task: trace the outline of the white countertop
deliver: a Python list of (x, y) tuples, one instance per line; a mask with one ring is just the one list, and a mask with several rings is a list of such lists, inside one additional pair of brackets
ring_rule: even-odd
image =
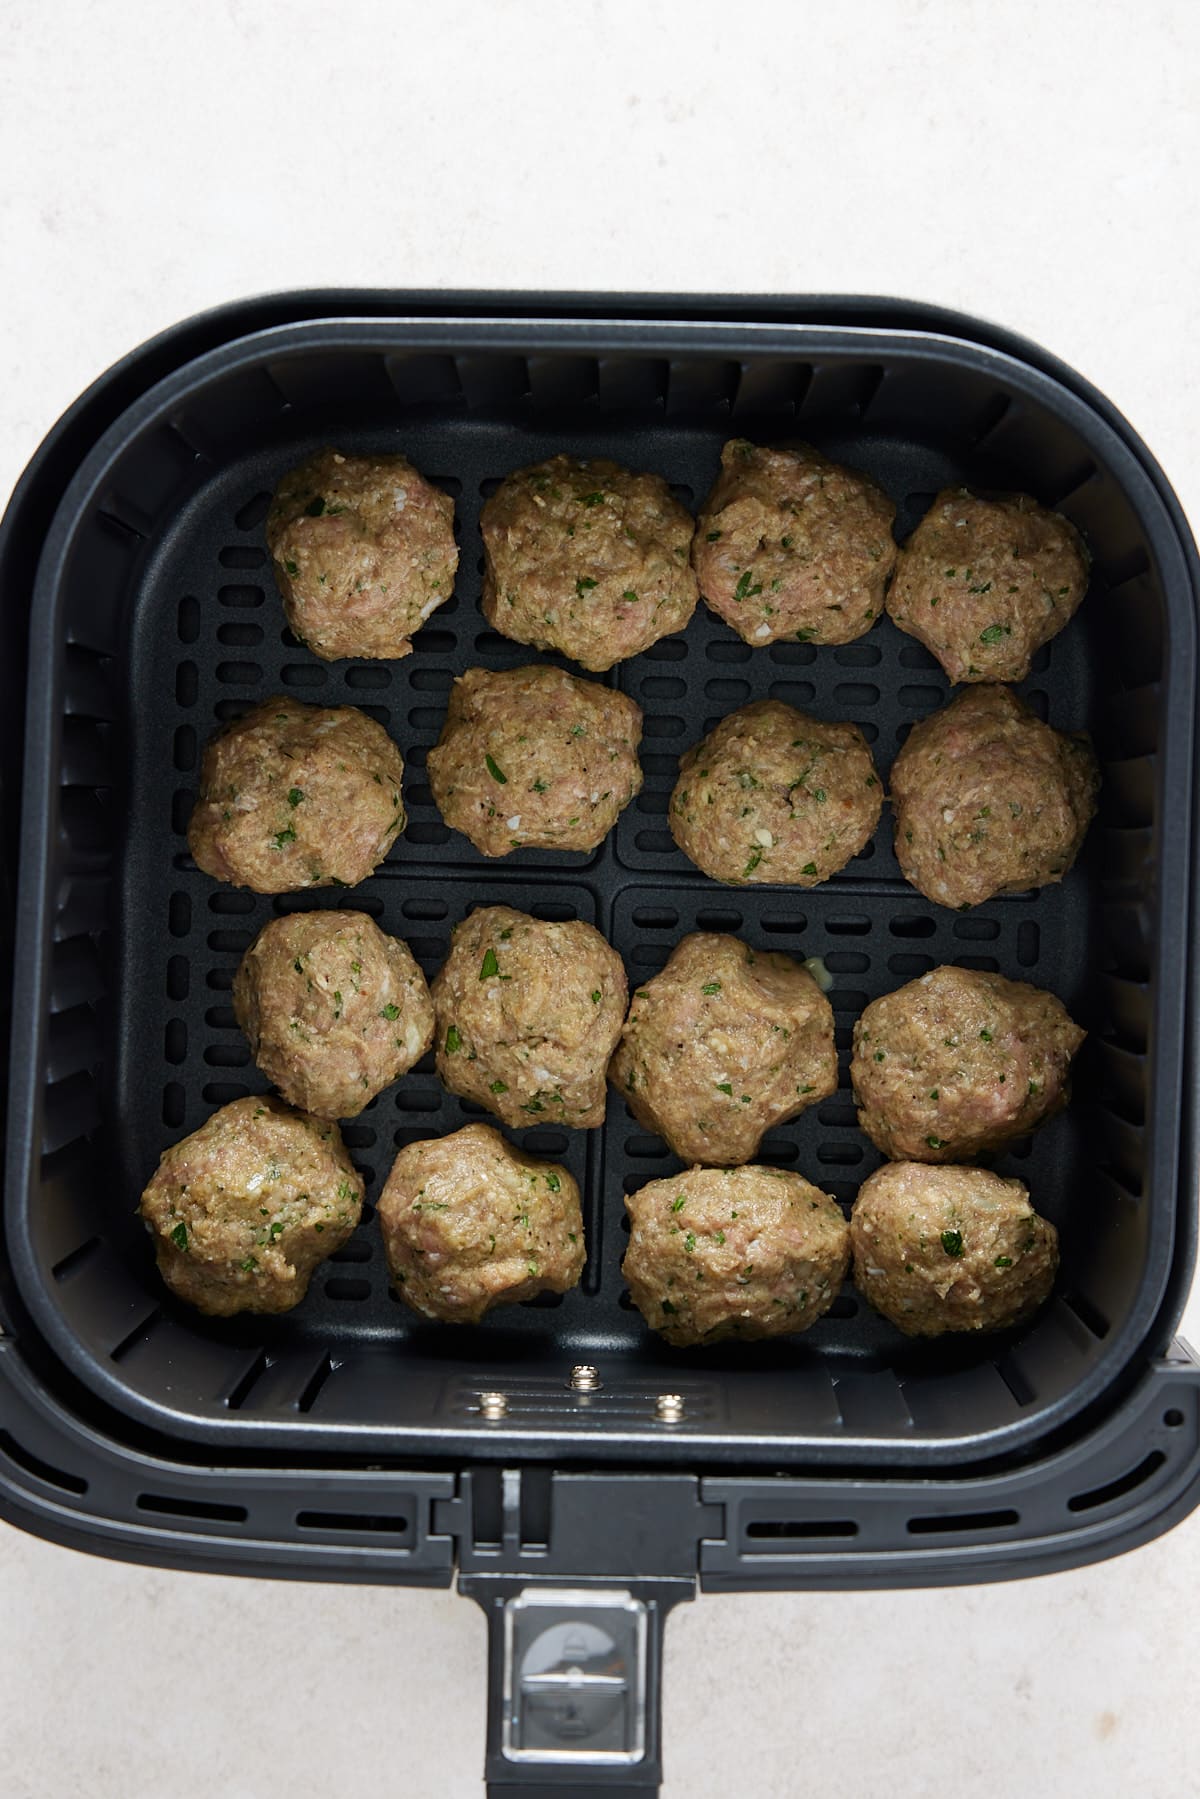
[[(1159, 458), (1194, 521), (1200, 518), (1200, 213), (1200, 9), (1184, 3), (957, 4), (562, 3), (211, 3), (63, 0), (9, 14), (0, 64), (0, 242), (4, 247), (0, 495), (62, 409), (109, 363), (153, 333), (202, 308), (257, 291), (326, 285), (889, 293), (973, 311), (1035, 338), (1086, 374), (1128, 415)], [(1200, 1514), (1154, 1545), (1106, 1566), (1014, 1585), (913, 1593), (712, 1598), (677, 1612), (668, 1628), (665, 1682), (666, 1799), (888, 1791), (893, 1799), (1024, 1799), (1025, 1794), (1177, 1796), (1200, 1786), (1191, 1716)], [(9, 1799), (317, 1799), (358, 1791), (479, 1799), (484, 1707), (482, 1614), (452, 1595), (227, 1579), (126, 1568), (50, 1547), (0, 1526), (0, 1791)]]

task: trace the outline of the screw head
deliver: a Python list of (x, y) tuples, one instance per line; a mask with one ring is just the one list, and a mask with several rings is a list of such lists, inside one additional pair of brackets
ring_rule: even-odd
[(684, 1417), (685, 1407), (683, 1396), (676, 1393), (663, 1393), (657, 1396), (656, 1407), (656, 1415), (659, 1420), (665, 1422), (679, 1422)]
[(489, 1420), (498, 1420), (503, 1418), (507, 1415), (508, 1403), (506, 1396), (502, 1392), (494, 1391), (486, 1391), (479, 1394), (479, 1409), (482, 1416)]
[(598, 1371), (593, 1365), (579, 1364), (573, 1368), (569, 1377), (568, 1384), (571, 1389), (578, 1392), (590, 1392), (598, 1390), (602, 1384)]

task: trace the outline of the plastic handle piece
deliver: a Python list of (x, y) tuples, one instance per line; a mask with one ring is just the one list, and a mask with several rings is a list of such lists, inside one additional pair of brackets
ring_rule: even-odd
[(657, 1795), (661, 1780), (661, 1683), (663, 1627), (671, 1605), (694, 1596), (692, 1582), (595, 1582), (587, 1584), (528, 1583), (484, 1577), (460, 1582), (460, 1588), (481, 1603), (489, 1624), (486, 1781), (489, 1799), (584, 1799), (606, 1794)]

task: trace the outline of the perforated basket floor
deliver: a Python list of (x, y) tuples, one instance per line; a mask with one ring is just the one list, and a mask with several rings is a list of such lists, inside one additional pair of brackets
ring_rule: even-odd
[[(1097, 446), (991, 374), (942, 366), (936, 406), (897, 352), (867, 359), (853, 343), (802, 364), (780, 357), (444, 353), (385, 344), (353, 354), (316, 339), (162, 403), (111, 459), (73, 525), (54, 577), (61, 612), (57, 877), (38, 1195), (23, 1217), (17, 1273), (55, 1346), (109, 1400), (165, 1428), (274, 1444), (499, 1445), (477, 1408), (481, 1385), (507, 1391), (503, 1443), (537, 1455), (581, 1451), (721, 1454), (890, 1460), (913, 1444), (975, 1455), (1035, 1430), (1118, 1371), (1169, 1259), (1175, 1172), (1166, 1153), (1151, 1189), (1149, 1143), (1179, 1067), (1151, 1094), (1145, 1056), (1172, 1028), (1154, 949), (1168, 642), (1176, 644), (1175, 688), (1191, 669), (1144, 539), (1147, 523)], [(583, 1134), (541, 1127), (517, 1134), (529, 1149), (566, 1160), (584, 1189), (589, 1262), (579, 1289), (499, 1312), (469, 1331), (422, 1323), (390, 1293), (374, 1209), (287, 1318), (204, 1321), (161, 1290), (133, 1207), (160, 1151), (229, 1100), (265, 1086), (234, 1023), (229, 990), (240, 955), (269, 916), (299, 907), (356, 905), (408, 942), (430, 976), (446, 954), (450, 927), (475, 905), (494, 901), (599, 926), (638, 980), (659, 967), (686, 931), (717, 928), (828, 966), (843, 1080), (838, 1095), (766, 1139), (761, 1159), (798, 1170), (848, 1203), (880, 1158), (856, 1127), (847, 1070), (851, 1023), (867, 1002), (942, 961), (1047, 985), (1090, 1030), (1072, 1110), (1001, 1159), (1063, 1233), (1061, 1287), (1037, 1323), (1017, 1336), (912, 1346), (870, 1311), (849, 1286), (810, 1334), (771, 1345), (674, 1352), (647, 1331), (623, 1289), (624, 1192), (679, 1166), (612, 1095), (604, 1130)], [(1058, 728), (1092, 727), (1107, 772), (1103, 806), (1083, 858), (1064, 885), (955, 914), (930, 905), (899, 878), (886, 814), (872, 845), (821, 889), (723, 888), (703, 878), (673, 846), (664, 816), (680, 753), (733, 707), (767, 695), (862, 726), (884, 776), (909, 727), (949, 694), (933, 658), (886, 621), (847, 647), (780, 644), (752, 652), (701, 605), (689, 628), (606, 676), (643, 705), (645, 789), (593, 856), (525, 852), (488, 862), (440, 821), (424, 776), (454, 676), (474, 664), (506, 669), (536, 658), (492, 631), (480, 613), (479, 505), (507, 470), (564, 449), (660, 470), (693, 507), (711, 484), (723, 439), (734, 430), (775, 442), (802, 435), (874, 474), (897, 502), (902, 537), (944, 484), (1025, 487), (1078, 522), (1097, 555), (1093, 591), (1079, 617), (1040, 657), (1022, 692)], [(281, 689), (307, 701), (364, 707), (404, 750), (409, 827), (378, 874), (355, 890), (264, 898), (216, 884), (193, 867), (184, 841), (203, 744), (217, 725)], [(329, 440), (349, 450), (402, 450), (454, 497), (462, 552), (458, 587), (401, 663), (320, 663), (286, 631), (261, 532), (270, 490), (286, 467)], [(374, 1199), (399, 1145), (484, 1115), (441, 1089), (428, 1058), (343, 1130)], [(585, 1401), (565, 1390), (565, 1374), (580, 1359), (600, 1365), (604, 1387)], [(686, 1396), (685, 1422), (664, 1432), (653, 1407), (665, 1385)]]

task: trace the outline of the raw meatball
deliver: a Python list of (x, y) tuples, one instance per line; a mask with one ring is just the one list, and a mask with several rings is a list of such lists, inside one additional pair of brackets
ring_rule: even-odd
[(609, 1077), (641, 1125), (663, 1137), (681, 1161), (725, 1165), (748, 1162), (755, 1154), (765, 1132), (832, 1094), (838, 1083), (832, 1007), (806, 969), (786, 955), (757, 951), (731, 935), (695, 933), (680, 941), (662, 972), (635, 991)]
[(203, 757), (199, 796), (188, 827), (188, 845), (197, 865), (212, 877), (271, 894), (319, 886), (355, 886), (379, 865), (405, 825), (402, 791), (403, 761), (399, 750), (380, 725), (354, 707), (320, 708), (276, 695), (261, 703), (210, 742)]
[(1063, 629), (1086, 595), (1090, 558), (1081, 538), (1069, 521), (1021, 493), (987, 501), (959, 488), (941, 492), (902, 550), (887, 598), (887, 609), (898, 626), (921, 641), (937, 658), (952, 681), (1019, 681), (1028, 674), (1033, 652)]
[(501, 856), (521, 847), (592, 851), (613, 827), (621, 810), (642, 787), (642, 774), (636, 753), (642, 731), (642, 709), (628, 696), (543, 664), (502, 672), (473, 667), (455, 681), (439, 742), (428, 754), (428, 774), (434, 798), (448, 825), (463, 832), (483, 855)]
[(935, 1167), (913, 1162), (891, 1162), (874, 1173), (861, 1187), (851, 1215), (855, 1284), (874, 1307), (909, 1336), (934, 1336), (950, 1331), (999, 1330), (1027, 1318), (1050, 1294), (1059, 1262), (1056, 1228), (1032, 1209), (1025, 1184), (973, 1167)]
[(433, 1005), (421, 971), (404, 942), (384, 934), (367, 915), (352, 910), (298, 913), (268, 922), (245, 954), (233, 982), (233, 1007), (258, 1065), (288, 1101), (321, 1118), (352, 1117), (418, 1060), (433, 1042)]
[(735, 710), (683, 756), (669, 811), (670, 832), (685, 855), (712, 879), (732, 884), (773, 882), (813, 887), (843, 868), (869, 841), (879, 820), (883, 792), (864, 736), (855, 724), (823, 722), (777, 700), (763, 700)]
[(1070, 1096), (1070, 1063), (1086, 1036), (1053, 994), (993, 973), (943, 965), (868, 1005), (855, 1025), (852, 1073), (860, 1126), (884, 1154), (894, 1159), (935, 1163), (965, 1161), (1031, 1131), (1065, 1106)]
[(195, 1132), (166, 1150), (141, 1198), (139, 1211), (153, 1237), (160, 1276), (175, 1295), (207, 1314), (225, 1317), (239, 1312), (278, 1313), (291, 1309), (305, 1297), (314, 1268), (347, 1240), (360, 1220), (364, 1185), (351, 1163), (336, 1125), (292, 1110), (271, 1095), (245, 1097), (223, 1107)]
[(830, 1308), (846, 1275), (850, 1256), (849, 1232), (838, 1202), (796, 1174), (759, 1165), (727, 1169), (694, 1168), (680, 1176), (651, 1182), (625, 1199), (632, 1230), (622, 1269), (633, 1301), (649, 1325), (677, 1347), (709, 1344), (725, 1338), (760, 1339), (806, 1330)]
[(582, 921), (549, 922), (500, 905), (479, 908), (455, 928), (449, 957), (431, 986), (437, 1021), (437, 1073), (449, 1090), (482, 1105), (512, 1127), (551, 1122), (574, 1128), (597, 1128), (605, 1118), (606, 1068), (620, 1033), (628, 988), (621, 959), (594, 927)]
[(561, 455), (509, 475), (482, 509), (481, 525), (486, 561), (481, 607), (491, 624), (506, 636), (545, 650), (556, 650), (599, 673), (687, 625), (697, 602), (697, 583), (688, 561), (694, 523), (658, 474), (632, 473), (609, 461)]
[(562, 1293), (577, 1285), (586, 1259), (578, 1185), (563, 1165), (531, 1158), (514, 1148), (493, 1127), (475, 1123), (445, 1137), (410, 1143), (399, 1152), (377, 1205), (389, 1273), (401, 1297), (419, 1314), (451, 1323), (476, 1323), (494, 1306), (523, 1302), (542, 1292)]
[(1095, 809), (1100, 774), (1087, 737), (1067, 736), (1042, 723), (1009, 688), (989, 685), (967, 689), (941, 710), (914, 726), (892, 767), (890, 782), (895, 818), (895, 851), (904, 877), (931, 901), (960, 910), (982, 903), (997, 893), (1017, 892), (1059, 881), (1075, 861)]
[(701, 593), (708, 605), (748, 643), (758, 648), (783, 637), (837, 644), (860, 637), (883, 611), (885, 585), (898, 553), (891, 532), (896, 507), (868, 477), (831, 461), (809, 446), (771, 450), (737, 438), (723, 446), (722, 470), (698, 518), (692, 553)]
[(350, 657), (399, 659), (411, 653), (411, 636), (452, 594), (459, 554), (454, 539), (454, 503), (400, 455), (348, 456), (327, 448), (284, 476), (277, 488), (266, 523), (266, 536), (289, 627), (319, 656), (327, 660)]

